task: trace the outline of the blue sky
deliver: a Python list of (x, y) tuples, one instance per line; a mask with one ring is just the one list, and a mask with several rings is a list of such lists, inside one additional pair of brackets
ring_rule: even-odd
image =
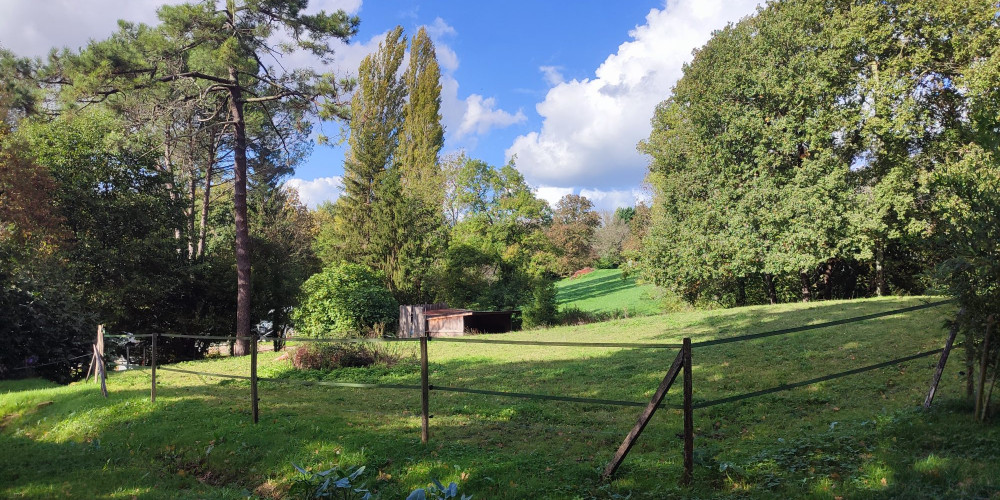
[[(506, 127), (496, 127), (486, 134), (457, 138), (451, 133), (445, 149), (449, 151), (464, 149), (468, 154), (499, 166), (506, 161), (504, 152), (517, 136), (540, 128), (541, 120), (534, 108), (544, 97), (550, 87), (540, 66), (559, 68), (565, 78), (587, 78), (617, 48), (657, 2), (624, 2), (614, 8), (606, 1), (579, 1), (568, 10), (563, 2), (547, 4), (535, 2), (527, 15), (524, 2), (431, 2), (411, 1), (365, 2), (359, 10), (361, 25), (356, 41), (366, 41), (380, 36), (396, 25), (402, 25), (407, 35), (413, 35), (420, 26), (434, 26), (445, 22), (454, 32), (434, 35), (440, 45), (445, 44), (459, 57), (459, 64), (453, 75), (459, 83), (459, 96), (474, 94), (495, 99), (497, 107), (515, 115), (519, 110), (525, 119)], [(342, 148), (316, 146), (312, 160), (297, 170), (297, 177), (308, 179), (342, 173)], [(326, 131), (336, 130), (336, 125), (324, 125)]]
[[(425, 25), (436, 44), (443, 75), (442, 115), (446, 130), (444, 154), (460, 151), (498, 166), (516, 154), (518, 167), (541, 197), (553, 203), (564, 194), (575, 193), (590, 197), (601, 210), (630, 205), (649, 196), (642, 186), (648, 160), (635, 150), (637, 142), (650, 134), (649, 120), (657, 103), (666, 98), (694, 49), (708, 40), (711, 32), (754, 12), (757, 0), (634, 0), (619, 2), (588, 0), (476, 2), (436, 0), (312, 0), (310, 10), (342, 8), (361, 17), (360, 31), (354, 39), (338, 48), (335, 70), (343, 75), (354, 73), (363, 56), (375, 50), (386, 32), (400, 24), (409, 36)], [(116, 18), (154, 24), (156, 7), (164, 2), (177, 3), (181, 0), (3, 0), (0, 4), (0, 44), (24, 56), (42, 56), (53, 46), (78, 48), (92, 38), (104, 38), (116, 28)], [(316, 145), (312, 155), (288, 181), (310, 206), (337, 197), (345, 148)], [(324, 134), (336, 137), (340, 124), (323, 124)], [(308, 64), (308, 58), (300, 57), (293, 63)]]

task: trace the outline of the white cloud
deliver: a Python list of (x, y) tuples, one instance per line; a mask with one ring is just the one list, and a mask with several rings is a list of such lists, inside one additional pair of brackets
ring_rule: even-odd
[[(88, 0), (84, 2), (77, 0), (3, 0), (0, 4), (0, 45), (22, 56), (45, 56), (52, 47), (68, 47), (75, 50), (84, 46), (92, 39), (99, 40), (107, 37), (117, 30), (117, 19), (150, 24), (157, 23), (156, 12), (161, 5), (181, 3), (186, 0)], [(362, 0), (313, 0), (306, 11), (313, 13), (322, 10), (329, 12), (341, 9), (353, 14), (360, 9)]]
[(492, 128), (502, 128), (527, 119), (520, 109), (514, 114), (496, 108), (496, 101), (493, 97), (485, 98), (478, 94), (472, 94), (462, 103), (465, 109), (462, 120), (454, 134), (458, 139), (472, 133), (481, 135), (486, 133)]
[(22, 56), (43, 57), (54, 47), (60, 48), (67, 47), (75, 50), (84, 46), (92, 39), (104, 39), (117, 30), (117, 19), (150, 24), (157, 22), (156, 11), (160, 5), (181, 3), (181, 0), (90, 0), (84, 4), (76, 0), (4, 0), (0, 5), (0, 45)]
[(506, 151), (507, 158), (517, 155), (519, 167), (531, 184), (541, 185), (600, 186), (604, 188), (625, 188), (639, 184), (645, 173), (647, 160), (636, 151), (636, 144), (651, 132), (650, 118), (657, 104), (669, 96), (670, 90), (682, 73), (682, 65), (691, 59), (692, 50), (709, 40), (711, 32), (754, 12), (757, 0), (679, 0), (669, 2), (664, 10), (652, 9), (646, 17), (646, 23), (630, 32), (632, 40), (619, 46), (617, 53), (609, 56), (596, 71), (594, 78), (564, 82), (555, 85), (535, 108), (543, 118), (541, 130), (518, 136)]
[(615, 190), (605, 190), (584, 188), (580, 189), (572, 187), (538, 186), (535, 190), (536, 196), (548, 202), (553, 209), (561, 198), (569, 194), (578, 194), (590, 200), (597, 211), (612, 210), (621, 207), (634, 206), (640, 202), (650, 203), (651, 195), (642, 188)]
[(456, 30), (440, 17), (436, 17), (433, 23), (425, 26), (428, 33), (432, 38), (438, 39), (447, 36), (452, 36), (457, 34)]
[(342, 177), (338, 176), (331, 177), (323, 177), (312, 180), (305, 180), (297, 178), (288, 179), (286, 185), (293, 188), (298, 191), (300, 200), (309, 208), (314, 209), (322, 203), (326, 201), (332, 202), (337, 200), (343, 191), (343, 184)]
[(547, 201), (550, 206), (554, 208), (558, 201), (563, 197), (569, 194), (574, 194), (574, 188), (570, 187), (566, 188), (562, 187), (540, 186), (535, 189), (536, 196), (541, 199)]
[(586, 197), (593, 203), (596, 210), (613, 210), (620, 207), (634, 206), (641, 202), (649, 203), (651, 198), (648, 193), (641, 189), (614, 190), (584, 189), (580, 189), (580, 195)]
[(566, 81), (561, 73), (561, 68), (557, 66), (540, 66), (539, 69), (543, 74), (545, 81), (551, 86), (556, 86)]

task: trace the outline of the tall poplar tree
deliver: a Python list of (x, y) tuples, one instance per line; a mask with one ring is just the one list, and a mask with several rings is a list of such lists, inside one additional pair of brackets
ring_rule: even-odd
[(333, 233), (339, 241), (334, 243), (341, 260), (363, 264), (383, 272), (387, 285), (400, 303), (427, 300), (431, 297), (425, 280), (443, 241), (443, 186), (438, 157), (443, 141), (443, 129), (440, 123), (440, 72), (432, 42), (423, 28), (411, 41), (409, 63), (402, 77), (398, 76), (405, 55), (406, 41), (400, 26), (387, 35), (377, 51), (364, 59), (359, 69), (358, 88), (352, 100), (349, 144), (350, 150), (345, 161), (345, 192), (337, 204)]
[(397, 27), (381, 42), (377, 51), (362, 60), (358, 73), (358, 84), (351, 101), (351, 116), (348, 141), (349, 149), (344, 165), (344, 193), (338, 200), (336, 226), (340, 259), (383, 270), (388, 257), (386, 248), (377, 248), (373, 238), (377, 232), (389, 229), (374, 218), (375, 214), (386, 212), (382, 205), (392, 202), (385, 197), (385, 185), (398, 145), (405, 91), (403, 83), (397, 75), (405, 53), (405, 42), (401, 27)]

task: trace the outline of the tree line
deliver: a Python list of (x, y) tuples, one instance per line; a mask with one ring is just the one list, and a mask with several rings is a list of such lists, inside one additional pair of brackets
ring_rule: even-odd
[[(295, 307), (319, 287), (302, 285), (325, 268), (353, 265), (348, 275), (375, 275), (397, 303), (444, 301), (461, 308), (526, 309), (528, 323), (551, 323), (554, 312), (552, 280), (573, 270), (591, 250), (573, 234), (594, 231), (592, 207), (583, 197), (569, 198), (554, 211), (534, 194), (512, 162), (499, 168), (461, 154), (441, 159), (440, 73), (432, 41), (422, 28), (408, 41), (400, 27), (390, 32), (377, 51), (364, 59), (354, 79), (334, 77), (332, 42), (354, 36), (360, 20), (342, 12), (305, 14), (306, 1), (259, 0), (221, 3), (209, 0), (159, 8), (157, 24), (120, 23), (117, 31), (78, 50), (53, 49), (46, 59), (27, 59), (0, 48), (0, 327), (10, 347), (0, 354), (0, 376), (17, 376), (16, 370), (42, 364), (41, 374), (65, 380), (79, 375), (70, 359), (86, 353), (99, 322), (113, 332), (248, 336), (258, 328), (280, 337), (293, 325)], [(310, 212), (284, 182), (310, 153), (315, 120), (341, 120), (346, 129), (345, 192), (337, 201)], [(203, 356), (210, 342), (164, 338), (159, 345), (165, 360)], [(318, 63), (312, 68), (285, 68), (280, 58), (295, 51), (311, 54)], [(230, 346), (234, 354), (246, 353), (249, 344), (244, 339)]]
[[(972, 358), (981, 371), (996, 371), (998, 345), (992, 341), (1000, 291), (998, 163), (1000, 27), (995, 1), (924, 1), (867, 2), (786, 0), (769, 4), (753, 16), (718, 31), (685, 68), (670, 97), (656, 108), (651, 135), (639, 147), (652, 158), (648, 180), (655, 190), (651, 224), (642, 250), (641, 269), (645, 276), (695, 302), (714, 301), (729, 305), (900, 294), (952, 293), (966, 312), (959, 319), (966, 330), (971, 394)], [(977, 393), (990, 390), (980, 382)]]

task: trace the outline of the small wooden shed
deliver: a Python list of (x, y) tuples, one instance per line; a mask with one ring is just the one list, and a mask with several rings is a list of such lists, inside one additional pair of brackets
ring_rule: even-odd
[(448, 308), (446, 304), (417, 305), (400, 306), (400, 328), (398, 333), (399, 337), (421, 337), (426, 329), (430, 337), (442, 337), (459, 336), (469, 333), (501, 333), (511, 331), (513, 326), (512, 317), (515, 311), (475, 311), (467, 309)]

